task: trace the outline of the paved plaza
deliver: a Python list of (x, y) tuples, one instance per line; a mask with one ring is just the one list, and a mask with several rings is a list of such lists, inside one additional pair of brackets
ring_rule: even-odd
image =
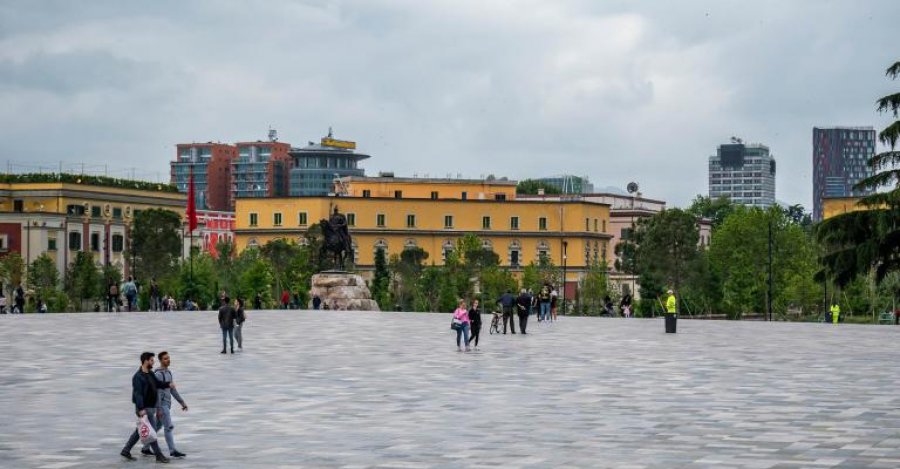
[(0, 316), (0, 466), (15, 468), (114, 467), (155, 467), (152, 457), (126, 463), (118, 454), (133, 426), (130, 381), (141, 351), (170, 351), (177, 385), (191, 410), (174, 410), (178, 448), (189, 456), (171, 463), (178, 467), (452, 468), (457, 467), (771, 468), (828, 467), (900, 468), (900, 353), (896, 344), (900, 327), (682, 320), (677, 335), (664, 335), (662, 320), (566, 318), (551, 326), (531, 323), (528, 335), (484, 335), (481, 352), (457, 353), (449, 314), (251, 311), (245, 329), (245, 352), (220, 356), (221, 337), (214, 312), (61, 314)]

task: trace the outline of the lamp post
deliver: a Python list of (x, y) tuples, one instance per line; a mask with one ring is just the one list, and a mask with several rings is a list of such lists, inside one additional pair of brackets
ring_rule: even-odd
[(562, 260), (563, 264), (562, 271), (562, 298), (563, 314), (565, 315), (567, 310), (566, 307), (566, 295), (567, 261), (567, 248), (568, 242), (564, 240), (562, 242), (563, 251), (562, 249)]
[(631, 194), (631, 218), (629, 236), (627, 244), (625, 244), (631, 248), (631, 252), (630, 269), (629, 267), (632, 282), (631, 295), (632, 299), (635, 299), (636, 281), (636, 269), (635, 246), (633, 241), (635, 229), (634, 217), (635, 201), (636, 194), (639, 189), (638, 183), (632, 181), (628, 183), (626, 188), (629, 194)]

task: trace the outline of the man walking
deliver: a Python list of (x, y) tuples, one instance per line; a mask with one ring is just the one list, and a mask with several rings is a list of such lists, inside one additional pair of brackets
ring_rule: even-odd
[(244, 303), (241, 298), (237, 298), (234, 300), (235, 318), (235, 327), (234, 334), (236, 339), (238, 343), (238, 347), (242, 352), (242, 326), (246, 319), (246, 314), (244, 308)]
[[(158, 391), (158, 400), (159, 418), (156, 423), (155, 428), (157, 431), (164, 427), (165, 431), (165, 438), (171, 457), (182, 458), (187, 455), (180, 452), (175, 447), (173, 434), (174, 426), (171, 415), (171, 406), (172, 396), (176, 399), (181, 406), (182, 411), (187, 411), (188, 407), (178, 392), (175, 388), (160, 388)], [(160, 367), (153, 373), (159, 382), (170, 384), (174, 382), (172, 373), (170, 369), (171, 361), (168, 352), (162, 351), (158, 355)], [(153, 454), (146, 445), (142, 450), (142, 454), (149, 455)]]
[(526, 330), (528, 318), (532, 304), (533, 297), (523, 288), (517, 300), (518, 313), (520, 329), (521, 334), (527, 334)]
[[(152, 371), (154, 360), (154, 354), (150, 352), (145, 352), (140, 355), (141, 366), (133, 376), (132, 381), (132, 401), (135, 405), (135, 411), (138, 418), (146, 416), (153, 427), (157, 428), (156, 417), (156, 408), (158, 400), (158, 389), (175, 389), (175, 382), (167, 383), (159, 381)], [(127, 460), (136, 460), (131, 454), (131, 450), (141, 437), (136, 428), (129, 438), (125, 446), (119, 454)], [(149, 446), (159, 463), (169, 463), (169, 459), (163, 455), (158, 443), (154, 441)]]
[(540, 291), (539, 296), (539, 306), (538, 321), (549, 321), (550, 317), (550, 312), (551, 296), (550, 287), (548, 284), (544, 284)]
[(665, 326), (666, 333), (676, 333), (677, 319), (677, 300), (672, 289), (667, 291), (668, 295), (667, 301), (666, 301)]
[(150, 296), (150, 309), (153, 311), (162, 311), (163, 309), (161, 302), (160, 290), (155, 278), (152, 278), (151, 281), (149, 294)]
[(23, 314), (25, 305), (25, 293), (23, 288), (20, 283), (15, 290), (15, 295), (14, 299), (15, 303), (15, 309), (18, 314)]
[(497, 302), (501, 305), (503, 316), (503, 334), (507, 334), (507, 322), (509, 324), (512, 334), (516, 334), (515, 326), (513, 318), (513, 312), (516, 302), (516, 298), (512, 295), (510, 289), (505, 292)]
[(127, 303), (127, 309), (130, 313), (136, 305), (136, 300), (138, 292), (137, 287), (132, 276), (129, 276), (127, 282), (123, 286), (123, 291), (125, 295)]
[(222, 332), (223, 348), (220, 354), (226, 354), (226, 337), (230, 339), (231, 353), (234, 354), (234, 332), (235, 310), (229, 303), (228, 297), (224, 297), (221, 301), (221, 304), (218, 315), (218, 319)]

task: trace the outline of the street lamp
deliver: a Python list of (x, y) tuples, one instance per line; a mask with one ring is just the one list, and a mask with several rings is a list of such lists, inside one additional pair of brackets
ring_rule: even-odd
[(566, 277), (567, 271), (567, 248), (568, 242), (564, 240), (562, 242), (563, 251), (562, 249), (562, 259), (563, 263), (562, 272), (562, 300), (563, 314), (565, 315), (567, 310), (566, 307)]
[(628, 183), (626, 188), (629, 194), (631, 194), (631, 222), (628, 242), (626, 245), (631, 247), (630, 273), (632, 282), (631, 295), (632, 301), (636, 298), (635, 294), (636, 286), (636, 264), (634, 239), (635, 227), (634, 219), (635, 199), (635, 195), (639, 189), (638, 183), (631, 181), (633, 182)]

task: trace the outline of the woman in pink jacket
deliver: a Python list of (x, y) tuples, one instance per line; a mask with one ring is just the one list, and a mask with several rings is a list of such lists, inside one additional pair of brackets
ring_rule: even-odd
[(469, 341), (470, 320), (469, 318), (465, 300), (460, 300), (457, 309), (454, 311), (453, 316), (452, 324), (457, 333), (456, 342), (457, 340), (458, 351), (462, 352), (461, 339), (464, 335), (465, 343), (465, 352), (471, 351), (468, 343)]

